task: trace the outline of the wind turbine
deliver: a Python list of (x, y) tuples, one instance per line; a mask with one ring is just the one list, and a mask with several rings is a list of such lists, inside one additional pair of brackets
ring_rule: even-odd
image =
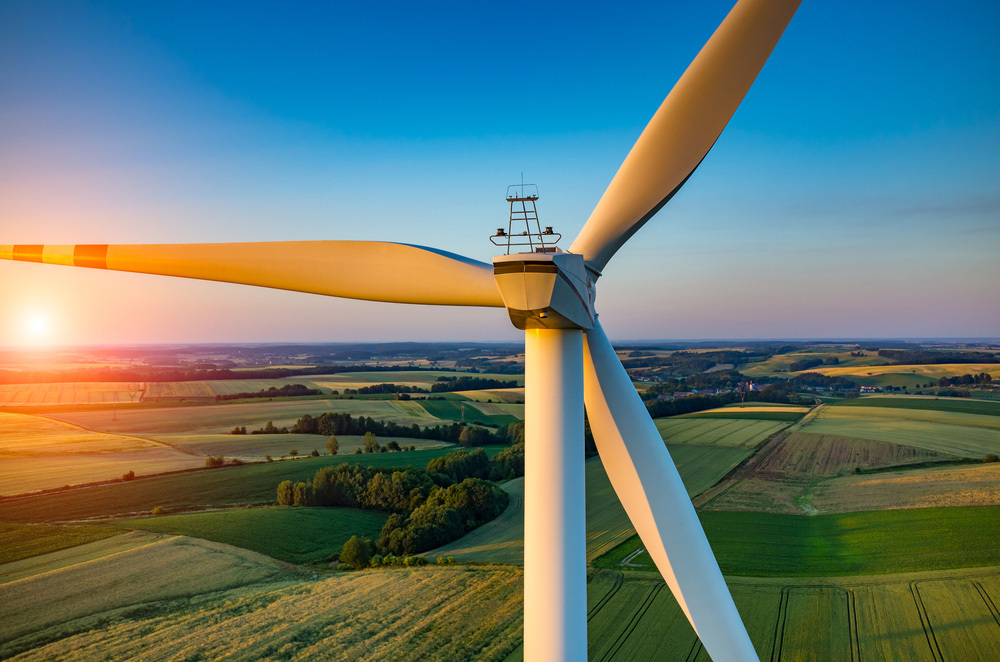
[(0, 245), (0, 258), (228, 282), (357, 299), (415, 304), (504, 307), (516, 327), (525, 330), (526, 495), (524, 550), (524, 659), (534, 662), (587, 659), (583, 424), (585, 404), (599, 454), (615, 491), (647, 549), (710, 656), (716, 661), (758, 659), (681, 479), (658, 432), (596, 317), (594, 285), (617, 250), (677, 192), (708, 153), (756, 78), (801, 0), (739, 0), (661, 105), (633, 147), (568, 252), (551, 247), (496, 257), (493, 266), (434, 248), (388, 242), (340, 241), (135, 245)]

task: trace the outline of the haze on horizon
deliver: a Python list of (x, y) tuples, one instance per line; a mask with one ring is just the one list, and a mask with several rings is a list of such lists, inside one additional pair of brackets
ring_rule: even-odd
[[(289, 12), (259, 3), (232, 5), (32, 2), (7, 0), (0, 13), (0, 243), (162, 243), (342, 239), (382, 240), (427, 245), (489, 262), (494, 250), (487, 237), (506, 221), (505, 187), (521, 177), (540, 186), (540, 219), (562, 233), (567, 248), (652, 113), (733, 3), (729, 0), (652, 8), (643, 3), (579, 4), (570, 9), (514, 4), (499, 9), (458, 4), (377, 8), (306, 3)], [(1000, 337), (1000, 5), (969, 0), (942, 9), (927, 2), (804, 3), (727, 130), (685, 187), (610, 263), (598, 288), (598, 311), (611, 338), (757, 338)], [(0, 346), (294, 341), (519, 340), (504, 311), (422, 307), (352, 301), (209, 282), (6, 262), (0, 263)]]

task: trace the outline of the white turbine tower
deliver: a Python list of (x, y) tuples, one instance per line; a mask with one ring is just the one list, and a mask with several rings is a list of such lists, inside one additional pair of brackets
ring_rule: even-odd
[(585, 404), (599, 454), (616, 493), (657, 566), (713, 661), (758, 660), (683, 484), (659, 434), (596, 318), (594, 285), (614, 253), (677, 192), (712, 147), (747, 92), (797, 8), (800, 0), (740, 0), (685, 72), (647, 125), (568, 252), (556, 250), (498, 256), (493, 266), (437, 249), (389, 242), (332, 241), (149, 245), (0, 245), (0, 258), (229, 282), (356, 299), (417, 304), (506, 307), (514, 325), (525, 331), (526, 432), (524, 578), (524, 652), (530, 662), (587, 659), (583, 421)]

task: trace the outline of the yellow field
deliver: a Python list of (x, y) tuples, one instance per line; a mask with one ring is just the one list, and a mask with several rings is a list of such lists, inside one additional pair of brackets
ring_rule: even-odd
[(520, 419), (524, 418), (524, 404), (498, 403), (474, 402), (470, 404), (484, 414), (489, 415), (509, 415)]
[[(140, 475), (203, 466), (204, 460), (156, 442), (136, 437), (93, 432), (74, 425), (37, 416), (0, 412), (0, 495), (10, 495), (117, 478), (131, 470)], [(100, 412), (109, 419), (109, 412)]]
[(734, 409), (743, 412), (781, 412), (804, 413), (809, 411), (811, 407), (803, 406), (761, 403), (757, 404), (741, 406), (736, 404), (718, 408), (703, 411), (697, 413), (731, 413)]
[(821, 512), (851, 512), (869, 510), (955, 506), (1000, 505), (1000, 462), (956, 468), (940, 469), (920, 469), (882, 474), (845, 476), (822, 482), (816, 487), (812, 497), (812, 505)]
[(957, 376), (967, 374), (976, 374), (984, 372), (1000, 376), (1000, 364), (992, 364), (943, 364), (921, 365), (894, 364), (879, 366), (836, 366), (811, 368), (804, 372), (815, 372), (830, 376), (874, 376), (886, 374), (905, 374), (914, 375), (936, 380), (941, 377)]
[(63, 455), (87, 453), (112, 453), (163, 446), (141, 438), (107, 434), (92, 431), (67, 423), (37, 416), (13, 413), (0, 412), (0, 458), (37, 456), (42, 455)]
[(116, 401), (120, 403), (139, 402), (145, 385), (141, 383), (117, 382), (72, 382), (74, 383), (0, 384), (0, 406), (47, 405), (84, 404), (110, 404)]
[(177, 399), (186, 398), (214, 398), (216, 393), (205, 381), (189, 381), (187, 382), (148, 382), (144, 401), (155, 401), (161, 398)]
[[(10, 564), (14, 569), (3, 568), (7, 582), (0, 584), (0, 643), (0, 657), (7, 658), (20, 637), (84, 617), (93, 616), (132, 605), (193, 596), (258, 582), (266, 579), (290, 576), (288, 566), (266, 556), (238, 548), (198, 539), (143, 533), (131, 533)], [(31, 573), (24, 576), (27, 564), (32, 564)], [(16, 579), (9, 579), (12, 573), (23, 575)]]
[[(361, 660), (372, 662), (443, 660), (502, 661), (521, 641), (523, 595), (521, 570), (514, 568), (435, 567), (415, 569), (400, 568), (337, 574), (320, 581), (259, 582), (268, 576), (253, 566), (229, 580), (234, 584), (259, 583), (201, 599), (187, 599), (187, 595), (212, 589), (185, 581), (171, 593), (184, 599), (167, 611), (109, 614), (105, 624), (81, 627), (79, 621), (69, 626), (82, 633), (60, 639), (49, 635), (18, 660), (51, 660), (87, 657), (107, 659), (181, 660), (204, 659)], [(195, 553), (184, 563), (185, 573), (220, 588), (215, 572), (227, 579), (233, 567), (202, 568)], [(157, 557), (152, 568), (133, 567), (132, 581), (147, 582), (138, 573), (153, 574), (152, 583), (178, 575)], [(43, 616), (44, 623), (62, 623), (77, 614), (69, 611), (81, 600), (74, 590), (67, 603), (53, 603), (55, 613)], [(25, 609), (16, 614), (0, 613), (9, 628), (23, 623), (21, 630), (39, 628), (35, 619), (23, 619)], [(151, 592), (163, 601), (167, 585), (148, 590), (145, 586), (133, 598), (126, 590), (121, 597), (147, 603)], [(50, 604), (27, 596), (27, 614)], [(15, 648), (17, 641), (0, 647), (0, 657)], [(59, 585), (48, 584), (44, 588), (52, 595)], [(245, 577), (257, 569), (256, 579)]]

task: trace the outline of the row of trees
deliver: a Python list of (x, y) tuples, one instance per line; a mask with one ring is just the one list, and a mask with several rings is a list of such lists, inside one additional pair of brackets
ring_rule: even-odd
[(939, 387), (964, 385), (983, 384), (991, 383), (993, 379), (991, 374), (983, 372), (978, 374), (966, 374), (961, 376), (947, 377), (942, 377), (938, 379), (937, 384)]
[(973, 351), (926, 350), (878, 349), (878, 356), (893, 359), (903, 364), (935, 364), (958, 363), (996, 363), (1000, 362), (998, 355), (991, 352)]
[(316, 417), (306, 414), (293, 425), (291, 432), (296, 434), (343, 435), (363, 435), (369, 432), (378, 436), (389, 437), (407, 437), (421, 439), (432, 439), (469, 446), (479, 446), (491, 444), (506, 444), (514, 441), (509, 432), (512, 426), (502, 427), (494, 431), (481, 427), (467, 426), (457, 422), (422, 428), (416, 424), (409, 426), (403, 426), (391, 421), (380, 421), (370, 417), (361, 416), (354, 418), (349, 414), (337, 412), (326, 412)]
[(216, 401), (256, 398), (295, 397), (317, 395), (322, 394), (322, 390), (309, 388), (301, 384), (286, 384), (279, 388), (272, 387), (255, 392), (243, 392), (230, 394), (216, 395)]
[(488, 378), (473, 377), (465, 376), (457, 377), (439, 377), (437, 381), (431, 387), (431, 393), (473, 390), (515, 388), (519, 385), (516, 380), (505, 381)]

